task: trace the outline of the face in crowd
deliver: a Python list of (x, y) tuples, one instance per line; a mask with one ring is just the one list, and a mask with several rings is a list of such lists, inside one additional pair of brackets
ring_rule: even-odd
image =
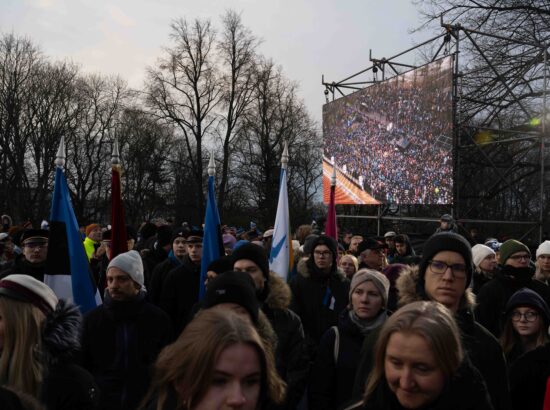
[(543, 324), (543, 321), (538, 311), (530, 307), (526, 306), (524, 307), (518, 307), (513, 310), (511, 314), (512, 325), (514, 329), (520, 337), (527, 339), (535, 337), (539, 334), (540, 328)]
[(329, 248), (325, 245), (322, 244), (315, 247), (313, 254), (314, 258), (314, 262), (318, 269), (325, 272), (329, 272), (332, 266), (334, 257), (332, 253)]
[(399, 242), (395, 242), (395, 248), (398, 254), (402, 256), (405, 256), (407, 253), (407, 244), (405, 243)]
[(351, 255), (343, 255), (340, 259), (339, 263), (339, 267), (341, 268), (344, 273), (346, 277), (350, 278), (354, 275), (356, 271), (356, 267), (351, 257)]
[(521, 251), (514, 253), (505, 261), (505, 265), (507, 265), (511, 266), (515, 268), (525, 268), (529, 266), (530, 258), (530, 254), (526, 251)]
[(479, 265), (479, 268), (483, 271), (488, 272), (492, 272), (496, 269), (497, 265), (497, 261), (496, 256), (495, 254), (489, 254), (483, 259)]
[(136, 296), (139, 293), (140, 285), (131, 279), (129, 275), (118, 267), (112, 267), (108, 269), (106, 277), (107, 279), (107, 286), (110, 297), (114, 300), (121, 301), (129, 300)]
[(550, 273), (550, 254), (542, 254), (537, 257), (537, 262), (539, 267), (542, 272), (545, 272)]
[(453, 312), (457, 311), (459, 307), (461, 299), (465, 291), (467, 284), (467, 278), (468, 274), (464, 259), (462, 255), (453, 251), (441, 251), (434, 255), (428, 265), (425, 275), (425, 291), (431, 298), (443, 304)]
[(102, 238), (102, 230), (100, 226), (96, 226), (92, 231), (91, 230), (88, 236), (91, 239), (96, 242), (100, 242)]
[(190, 260), (194, 263), (200, 263), (202, 258), (202, 251), (203, 249), (202, 242), (198, 242), (196, 243), (187, 243), (187, 253), (189, 256)]
[(48, 243), (48, 239), (44, 238), (30, 238), (23, 242), (23, 254), (26, 260), (32, 264), (37, 264), (44, 263), (47, 257)]
[(351, 305), (353, 310), (358, 317), (363, 320), (370, 320), (376, 317), (383, 307), (383, 298), (377, 287), (369, 280), (358, 285), (353, 291), (351, 297)]
[(239, 259), (234, 263), (233, 270), (235, 271), (248, 273), (250, 275), (254, 282), (256, 290), (260, 291), (264, 289), (265, 283), (265, 278), (263, 272), (257, 264), (251, 260), (247, 259)]
[(178, 258), (182, 258), (187, 252), (186, 240), (182, 237), (176, 237), (173, 242), (173, 251), (174, 255)]
[(354, 253), (357, 252), (359, 243), (362, 242), (363, 238), (364, 237), (356, 235), (351, 238), (351, 241), (349, 247), (349, 251)]
[(385, 255), (383, 249), (380, 248), (376, 249), (366, 249), (360, 254), (360, 258), (362, 262), (372, 269), (381, 270), (384, 264)]

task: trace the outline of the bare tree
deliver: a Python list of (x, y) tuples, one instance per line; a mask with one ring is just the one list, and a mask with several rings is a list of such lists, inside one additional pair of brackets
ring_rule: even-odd
[(252, 100), (254, 69), (256, 58), (256, 49), (258, 41), (249, 29), (245, 28), (239, 15), (233, 11), (228, 11), (222, 16), (223, 27), (218, 47), (220, 63), (222, 91), (221, 121), (223, 130), (222, 143), (222, 167), (219, 188), (218, 205), (223, 211), (227, 192), (233, 139), (236, 137), (238, 129), (251, 105)]
[(197, 206), (202, 215), (204, 208), (204, 196), (202, 191), (203, 171), (203, 158), (202, 153), (203, 141), (216, 119), (213, 111), (220, 100), (221, 91), (219, 86), (214, 63), (215, 32), (209, 21), (196, 20), (190, 25), (186, 20), (180, 19), (173, 22), (171, 37), (175, 45), (165, 50), (165, 55), (159, 62), (158, 67), (148, 69), (148, 82), (146, 88), (147, 104), (158, 118), (176, 126), (183, 136), (195, 181)]

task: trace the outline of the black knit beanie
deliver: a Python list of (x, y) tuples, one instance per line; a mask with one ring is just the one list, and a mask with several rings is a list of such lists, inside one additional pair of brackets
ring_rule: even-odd
[(533, 308), (537, 310), (541, 315), (544, 319), (547, 326), (550, 322), (550, 311), (547, 305), (544, 300), (539, 294), (532, 290), (528, 288), (522, 288), (513, 294), (510, 298), (506, 306), (505, 310), (505, 314), (507, 317), (517, 307), (528, 306)]
[(419, 283), (421, 282), (423, 289), (424, 287), (424, 279), (426, 270), (429, 262), (438, 252), (445, 251), (451, 251), (459, 253), (464, 259), (467, 271), (467, 286), (469, 286), (473, 272), (473, 267), (471, 247), (467, 240), (461, 235), (451, 232), (441, 232), (433, 235), (428, 239), (424, 246), (421, 260), (419, 264)]
[(250, 243), (246, 243), (234, 251), (231, 256), (232, 256), (233, 264), (238, 260), (247, 259), (253, 261), (261, 270), (267, 282), (269, 279), (269, 262), (268, 257), (263, 247), (256, 244)]
[(210, 281), (209, 282), (205, 295), (202, 301), (202, 308), (207, 309), (223, 303), (235, 303), (247, 310), (254, 324), (258, 324), (258, 318), (260, 306), (259, 302), (257, 298), (253, 280), (248, 273), (244, 272), (229, 271), (223, 273)]
[(333, 264), (335, 264), (337, 260), (337, 242), (331, 237), (325, 235), (321, 235), (313, 241), (311, 248), (310, 254), (310, 258), (314, 258), (314, 252), (316, 247), (320, 245), (324, 245), (328, 247), (332, 254), (333, 258)]

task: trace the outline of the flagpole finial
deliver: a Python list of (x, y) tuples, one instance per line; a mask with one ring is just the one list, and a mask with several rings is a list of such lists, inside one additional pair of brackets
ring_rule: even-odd
[(288, 142), (289, 141), (285, 140), (284, 145), (284, 147), (281, 159), (281, 164), (282, 168), (287, 169), (288, 162), (289, 158), (288, 149)]
[(112, 154), (111, 163), (112, 165), (116, 165), (120, 164), (120, 156), (119, 152), (118, 139), (115, 139)]
[(331, 186), (336, 186), (336, 180), (337, 176), (336, 171), (336, 164), (334, 161), (333, 166), (333, 170), (331, 178)]
[(214, 155), (213, 151), (211, 151), (210, 156), (208, 167), (208, 175), (213, 177), (215, 174), (216, 169), (215, 164)]
[(63, 168), (65, 164), (66, 155), (65, 148), (65, 143), (64, 136), (62, 136), (60, 142), (56, 157), (55, 163), (57, 167)]

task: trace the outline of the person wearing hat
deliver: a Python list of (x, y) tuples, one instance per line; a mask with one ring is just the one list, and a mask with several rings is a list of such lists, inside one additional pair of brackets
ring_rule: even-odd
[(527, 288), (523, 288), (513, 294), (506, 306), (505, 312), (503, 333), (500, 339), (507, 361), (509, 367), (523, 354), (545, 344), (550, 340), (548, 336), (548, 328), (550, 324), (550, 311), (547, 305), (537, 293)]
[(169, 271), (160, 292), (160, 298), (158, 298), (158, 306), (162, 308), (169, 316), (176, 334), (180, 333), (190, 319), (193, 307), (199, 300), (202, 252), (202, 231), (194, 230), (186, 238), (186, 255), (183, 256), (182, 264), (176, 268)]
[(382, 326), (388, 316), (386, 310), (390, 285), (389, 280), (380, 272), (368, 269), (361, 269), (352, 277), (349, 295), (349, 304), (339, 315), (338, 324), (327, 330), (321, 339), (317, 356), (310, 373), (308, 388), (308, 401), (310, 408), (322, 410), (341, 408), (352, 396), (353, 385), (363, 343), (366, 337), (373, 331)]
[(384, 234), (384, 241), (388, 247), (386, 255), (389, 263), (393, 263), (393, 257), (395, 256), (396, 252), (395, 241), (395, 237), (398, 235), (393, 231), (389, 231)]
[(387, 245), (373, 238), (367, 237), (360, 242), (357, 248), (357, 251), (360, 269), (364, 268), (381, 271), (387, 264), (384, 251), (387, 247)]
[(184, 263), (187, 252), (187, 240), (188, 232), (180, 228), (173, 233), (171, 241), (171, 248), (166, 259), (158, 264), (153, 270), (149, 284), (147, 288), (151, 302), (158, 306), (163, 286), (167, 276), (170, 271), (180, 266)]
[(273, 235), (274, 233), (274, 229), (272, 228), (265, 231), (262, 236), (262, 240), (264, 248), (265, 249), (267, 254), (269, 255), (271, 251)]
[(162, 225), (157, 228), (156, 235), (149, 240), (148, 246), (140, 251), (143, 260), (145, 280), (145, 285), (149, 287), (153, 271), (157, 265), (166, 260), (172, 247), (172, 242), (173, 230), (171, 226), (167, 225)]
[(440, 217), (440, 226), (437, 228), (436, 233), (445, 232), (450, 232), (457, 233), (457, 227), (453, 217), (449, 214), (445, 214)]
[[(7, 386), (38, 401), (47, 408), (64, 410), (81, 409), (88, 410), (97, 409), (99, 393), (92, 376), (83, 368), (74, 363), (80, 349), (80, 332), (81, 316), (77, 307), (57, 298), (54, 292), (45, 284), (28, 275), (12, 274), (0, 280), (0, 385)], [(5, 403), (0, 400), (0, 407), (4, 408)]]
[(290, 309), (291, 293), (289, 286), (279, 277), (269, 270), (269, 262), (267, 254), (263, 247), (252, 243), (243, 245), (233, 252), (231, 257), (234, 271), (247, 273), (251, 278), (254, 285), (257, 298), (262, 312), (268, 320), (277, 337), (277, 343), (275, 353), (276, 365), (280, 376), (287, 384), (287, 395), (283, 408), (290, 410), (296, 408), (304, 392), (309, 364), (303, 327), (299, 316)]
[(169, 318), (163, 311), (147, 301), (144, 283), (144, 273), (142, 260), (139, 252), (133, 250), (118, 255), (110, 261), (107, 270), (107, 286), (104, 303), (85, 315), (82, 333), (82, 363), (93, 375), (101, 391), (100, 402), (100, 409), (136, 409), (148, 388), (150, 381), (150, 368), (160, 351), (172, 341), (172, 330)]
[(40, 281), (44, 281), (44, 274), (47, 256), (49, 231), (40, 229), (27, 229), (22, 234), (20, 241), (22, 248), (22, 253), (11, 262), (6, 267), (0, 274), (0, 278), (13, 274), (23, 274), (31, 276)]
[(85, 231), (85, 238), (83, 242), (84, 247), (89, 261), (90, 261), (96, 250), (100, 245), (102, 237), (102, 229), (100, 225), (96, 223), (93, 223), (86, 226)]
[(394, 238), (396, 253), (392, 259), (391, 263), (397, 263), (411, 265), (419, 263), (420, 259), (416, 254), (413, 248), (408, 235), (404, 234), (399, 234)]
[(337, 324), (339, 313), (348, 306), (349, 281), (337, 267), (337, 242), (332, 238), (324, 235), (320, 235), (312, 241), (309, 258), (300, 261), (297, 268), (298, 273), (291, 279), (290, 286), (292, 293), (292, 300), (290, 309), (300, 317), (303, 325), (310, 358), (314, 360), (320, 339), (327, 329)]
[[(442, 304), (452, 312), (460, 330), (464, 349), (469, 359), (485, 379), (494, 409), (509, 409), (509, 393), (505, 361), (502, 349), (497, 339), (475, 320), (473, 313), (475, 298), (470, 287), (473, 274), (472, 252), (469, 242), (462, 236), (452, 232), (440, 232), (432, 235), (425, 243), (419, 265), (409, 267), (403, 270), (396, 282), (399, 298), (398, 304), (400, 307), (419, 300), (436, 301)], [(360, 395), (372, 366), (371, 353), (376, 340), (366, 339), (371, 345), (363, 348), (364, 353), (353, 392)]]
[(494, 276), (497, 266), (496, 255), (493, 249), (485, 245), (477, 244), (472, 247), (472, 254), (474, 267), (474, 271), (472, 281), (472, 291), (477, 295), (482, 286), (491, 280)]
[(536, 267), (535, 278), (540, 281), (547, 285), (550, 285), (550, 240), (546, 240), (540, 244), (536, 251)]
[(529, 248), (520, 241), (511, 239), (504, 242), (500, 248), (499, 265), (494, 278), (482, 287), (477, 295), (476, 320), (486, 328), (498, 338), (502, 335), (502, 318), (509, 299), (514, 293), (522, 288), (528, 288), (538, 293), (549, 307), (550, 305), (550, 287), (534, 278), (535, 269), (530, 265), (531, 253)]

